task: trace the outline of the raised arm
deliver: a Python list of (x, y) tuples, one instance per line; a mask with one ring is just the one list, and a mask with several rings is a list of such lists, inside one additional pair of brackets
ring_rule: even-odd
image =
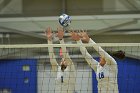
[[(83, 32), (82, 31), (82, 35), (83, 39), (82, 37), (83, 42), (85, 39), (87, 43), (88, 42), (90, 44), (94, 44), (93, 47), (100, 55), (103, 59), (104, 58), (108, 65), (109, 64), (116, 64), (116, 63), (115, 59), (108, 54), (105, 50), (102, 49), (104, 48), (102, 48), (98, 45), (90, 38), (88, 37), (87, 33)], [(87, 38), (88, 38), (88, 39), (87, 40)]]
[[(53, 47), (48, 47), (49, 54), (50, 60), (50, 62), (52, 66), (52, 70), (57, 70), (58, 62), (57, 64), (56, 57), (55, 56)], [(48, 30), (45, 31), (45, 34), (47, 38), (48, 44), (52, 44), (52, 32), (50, 27), (46, 29)]]
[(90, 67), (96, 72), (97, 68), (97, 66), (98, 62), (94, 59), (93, 58), (88, 52), (86, 48), (81, 46), (83, 45), (82, 44), (83, 44), (81, 40), (80, 39), (79, 35), (77, 33), (73, 32), (70, 34), (72, 35), (72, 39), (77, 41), (78, 44), (81, 44), (81, 45), (80, 50), (83, 56), (87, 62)]
[[(64, 57), (67, 63), (68, 61), (68, 65), (74, 64), (73, 63), (73, 61), (71, 59), (69, 54), (66, 49), (66, 46), (62, 46), (61, 49), (62, 47), (62, 51), (63, 59)], [(65, 44), (63, 37), (64, 36), (64, 32), (62, 28), (58, 28), (58, 32), (57, 35), (60, 41), (60, 44)]]
[[(90, 67), (96, 72), (97, 68), (97, 66), (98, 62), (94, 59), (93, 58), (88, 52), (86, 48), (84, 47), (80, 47), (80, 50), (83, 56), (86, 60)], [(77, 41), (77, 43), (82, 44), (83, 44), (81, 40)]]

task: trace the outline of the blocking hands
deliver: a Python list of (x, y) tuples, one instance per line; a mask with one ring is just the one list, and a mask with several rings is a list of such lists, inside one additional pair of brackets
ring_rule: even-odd
[(80, 40), (80, 35), (76, 32), (72, 31), (71, 33), (70, 31), (71, 37), (73, 40), (78, 41)]
[(83, 31), (79, 32), (76, 32), (72, 31), (71, 34), (71, 38), (76, 41), (79, 41), (80, 39), (84, 42), (88, 43), (90, 39), (87, 33)]
[(59, 40), (63, 39), (64, 35), (64, 31), (63, 28), (59, 27), (60, 28), (57, 28), (58, 33), (56, 35), (59, 39)]
[(49, 27), (44, 31), (45, 33), (45, 35), (50, 42), (52, 39), (52, 34), (53, 36), (51, 28)]
[[(84, 42), (88, 43), (90, 39), (88, 35), (85, 31), (81, 31), (77, 32), (73, 31), (69, 33), (71, 34), (70, 35), (73, 40), (77, 41), (82, 40)], [(52, 29), (49, 27), (44, 31), (45, 33), (45, 37), (46, 35), (47, 39), (51, 41), (53, 37)], [(58, 29), (57, 27), (57, 31), (56, 35), (59, 39), (59, 40), (63, 39), (64, 35), (64, 32), (63, 28), (59, 27)]]
[(57, 27), (57, 31), (56, 35), (52, 35), (55, 33), (53, 33), (51, 28), (49, 27), (44, 31), (45, 35), (49, 41), (53, 40), (51, 39), (55, 37), (52, 36), (55, 36), (59, 38), (59, 39), (63, 39), (64, 35), (64, 33), (63, 28), (59, 27), (58, 29)]

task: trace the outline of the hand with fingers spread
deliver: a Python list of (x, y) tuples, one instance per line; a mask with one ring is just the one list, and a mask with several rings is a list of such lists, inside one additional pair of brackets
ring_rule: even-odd
[(76, 41), (79, 41), (80, 39), (80, 35), (77, 33), (73, 31), (72, 33), (71, 31), (71, 38)]
[(80, 32), (80, 36), (82, 41), (88, 43), (90, 39), (87, 33), (85, 32)]
[(59, 40), (63, 39), (64, 33), (63, 28), (59, 27), (60, 28), (57, 28), (58, 33), (57, 34), (57, 38), (58, 36)]
[(45, 37), (46, 35), (47, 39), (51, 41), (52, 39), (52, 31), (50, 27), (49, 27), (44, 31), (45, 33)]

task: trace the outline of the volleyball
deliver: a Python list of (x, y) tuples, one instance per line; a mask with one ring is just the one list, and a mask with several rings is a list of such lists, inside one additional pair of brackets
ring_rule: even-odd
[(71, 22), (71, 20), (70, 16), (66, 14), (63, 14), (59, 16), (59, 21), (60, 25), (64, 26), (65, 27), (69, 26)]

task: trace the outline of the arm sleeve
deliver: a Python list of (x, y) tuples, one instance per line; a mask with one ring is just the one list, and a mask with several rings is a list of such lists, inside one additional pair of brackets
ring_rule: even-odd
[(105, 59), (108, 65), (109, 64), (114, 64), (115, 66), (116, 62), (115, 59), (112, 57), (104, 50), (99, 46), (91, 39), (90, 39), (89, 43), (96, 44), (92, 47), (100, 54), (101, 57), (105, 58)]
[[(50, 64), (51, 62), (52, 67), (57, 66), (58, 66), (58, 62), (57, 64), (56, 57), (55, 56), (53, 47), (48, 47), (49, 54), (50, 60)], [(53, 44), (51, 43), (53, 42), (48, 40), (48, 44)]]
[[(75, 68), (73, 62), (70, 57), (69, 53), (67, 51), (65, 46), (60, 47), (62, 48), (62, 54), (66, 61), (67, 62), (68, 62), (69, 67), (72, 67), (70, 68), (71, 70), (75, 70)], [(61, 41), (60, 39), (60, 44), (64, 44), (64, 39), (62, 39)]]
[[(90, 67), (95, 71), (97, 70), (97, 68), (98, 62), (94, 59), (93, 58), (88, 52), (86, 48), (81, 46), (80, 49), (81, 52), (83, 56), (87, 62)], [(79, 44), (83, 44), (81, 40), (80, 40), (76, 42)]]

